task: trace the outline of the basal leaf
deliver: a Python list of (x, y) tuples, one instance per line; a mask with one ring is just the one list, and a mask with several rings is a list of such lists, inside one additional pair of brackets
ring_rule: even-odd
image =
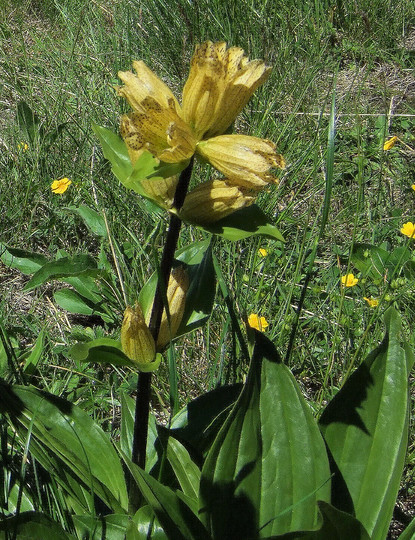
[(158, 481), (147, 473), (131, 462), (127, 456), (123, 456), (127, 465), (139, 487), (142, 494), (156, 515), (168, 538), (172, 540), (212, 540), (198, 517), (178, 494)]
[(107, 238), (108, 232), (105, 224), (105, 220), (102, 214), (85, 205), (78, 206), (69, 206), (68, 209), (77, 214), (82, 218), (86, 225), (94, 234), (103, 238)]
[(325, 409), (320, 420), (321, 429), (333, 458), (335, 465), (333, 484), (333, 504), (350, 512), (354, 509), (356, 518), (360, 520), (373, 540), (386, 538), (398, 491), (403, 468), (408, 436), (408, 374), (413, 362), (413, 355), (407, 346), (401, 347), (399, 340), (400, 321), (398, 313), (390, 307), (385, 316), (387, 330), (385, 338), (380, 346), (367, 357)]
[(98, 275), (99, 271), (96, 262), (91, 256), (82, 254), (71, 257), (63, 257), (45, 264), (37, 271), (26, 285), (23, 290), (28, 291), (35, 288), (51, 279), (82, 275)]
[(86, 515), (77, 515), (73, 516), (73, 519), (77, 533), (79, 538), (88, 538), (88, 540), (101, 540), (105, 537), (105, 540), (125, 540), (126, 531), (131, 519), (128, 515), (124, 514), (108, 514), (110, 515), (97, 517)]
[(92, 418), (78, 407), (63, 399), (48, 393), (39, 391), (31, 387), (11, 386), (0, 383), (0, 412), (8, 415), (15, 428), (24, 440), (30, 426), (32, 437), (49, 452), (59, 457), (72, 472), (110, 507), (115, 511), (122, 512), (128, 508), (128, 500), (123, 470), (118, 456), (109, 438)]
[(317, 500), (330, 500), (330, 471), (324, 443), (310, 409), (302, 396), (297, 384), (287, 367), (282, 364), (272, 343), (262, 334), (255, 332), (256, 340), (248, 379), (239, 398), (213, 444), (202, 470), (200, 496), (200, 512), (211, 534), (216, 538), (268, 538), (275, 535), (315, 528), (318, 520)]
[(23, 512), (16, 516), (9, 517), (0, 521), (0, 539), (9, 540), (9, 538), (16, 538), (20, 540), (76, 540), (76, 537), (63, 529), (61, 525), (51, 519), (46, 515), (39, 512)]
[(48, 262), (48, 259), (43, 255), (19, 249), (7, 247), (6, 245), (0, 243), (0, 260), (7, 266), (16, 269), (25, 274), (32, 274), (39, 270), (42, 266)]

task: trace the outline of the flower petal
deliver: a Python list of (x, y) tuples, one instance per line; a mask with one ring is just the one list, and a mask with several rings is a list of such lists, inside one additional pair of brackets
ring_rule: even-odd
[(269, 76), (270, 70), (263, 61), (257, 60), (249, 62), (242, 49), (235, 47), (226, 50), (226, 43), (222, 42), (213, 43), (209, 41), (197, 46), (191, 62), (191, 66), (188, 79), (184, 87), (182, 99), (183, 117), (192, 127), (198, 140), (200, 140), (224, 133), (248, 101), (254, 92)]
[(277, 179), (268, 171), (274, 167), (285, 168), (285, 162), (283, 157), (275, 152), (275, 145), (271, 141), (254, 137), (239, 135), (223, 135), (198, 143), (197, 152), (227, 177), (227, 183), (248, 189), (259, 190)]
[(183, 219), (190, 222), (202, 225), (212, 223), (225, 217), (240, 209), (248, 206), (254, 202), (255, 197), (245, 193), (236, 186), (229, 186), (226, 181), (214, 179), (203, 183), (198, 186), (187, 195), (180, 211), (179, 216)]
[(135, 112), (122, 116), (120, 130), (129, 151), (130, 159), (134, 164), (143, 149), (147, 150), (164, 162), (175, 163), (189, 159), (194, 153), (196, 141), (190, 128), (182, 118), (180, 105), (170, 90), (142, 61), (132, 63), (138, 74), (136, 76), (131, 72), (120, 72), (119, 76), (126, 85), (117, 89), (118, 94), (128, 100)]

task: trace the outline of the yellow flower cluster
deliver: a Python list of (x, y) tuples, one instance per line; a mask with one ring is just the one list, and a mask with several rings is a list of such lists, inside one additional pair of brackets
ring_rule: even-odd
[[(265, 139), (241, 135), (230, 135), (224, 134), (255, 91), (269, 76), (270, 68), (261, 60), (249, 61), (240, 47), (227, 48), (226, 43), (207, 41), (197, 47), (191, 61), (190, 71), (182, 93), (181, 105), (171, 91), (141, 60), (133, 62), (134, 72), (119, 72), (119, 77), (125, 85), (117, 88), (117, 92), (129, 102), (133, 112), (122, 116), (120, 130), (127, 147), (133, 165), (145, 149), (164, 163), (184, 163), (196, 154), (201, 159), (208, 162), (225, 176), (220, 180), (211, 180), (199, 186), (189, 194), (179, 215), (184, 219), (198, 223), (207, 223), (216, 221), (239, 209), (251, 205), (260, 190), (277, 180), (270, 171), (274, 167), (285, 168), (284, 158), (277, 153), (274, 143)], [(166, 208), (172, 209), (171, 187), (177, 181), (173, 179), (167, 179), (167, 185), (145, 186), (158, 201), (163, 203)]]

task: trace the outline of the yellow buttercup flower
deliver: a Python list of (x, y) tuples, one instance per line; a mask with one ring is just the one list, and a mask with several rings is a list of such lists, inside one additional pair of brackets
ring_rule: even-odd
[(385, 142), (383, 146), (383, 150), (385, 151), (389, 150), (394, 147), (394, 146), (398, 140), (398, 136), (394, 136), (392, 137), (386, 141)]
[(412, 184), (411, 186), (414, 191), (415, 191), (415, 184)]
[(359, 281), (357, 277), (356, 279), (352, 273), (350, 273), (341, 277), (341, 284), (346, 287), (351, 287), (355, 286), (358, 282)]
[(248, 323), (250, 327), (262, 332), (266, 329), (269, 325), (265, 317), (261, 317), (257, 314), (251, 313), (248, 318)]
[(258, 251), (258, 252), (262, 257), (266, 257), (268, 255), (268, 251), (266, 249), (262, 248), (261, 247)]
[(415, 236), (415, 224), (411, 222), (408, 222), (404, 224), (400, 230), (401, 233), (411, 238), (414, 238)]
[[(184, 86), (181, 105), (167, 86), (141, 61), (132, 62), (135, 72), (119, 72), (119, 76), (125, 85), (117, 88), (118, 95), (126, 98), (134, 111), (121, 117), (120, 132), (127, 146), (131, 161), (133, 165), (145, 149), (163, 162), (172, 163), (186, 162), (192, 155), (198, 154), (224, 174), (227, 185), (233, 185), (256, 192), (275, 180), (269, 171), (274, 167), (284, 168), (285, 164), (283, 157), (276, 153), (274, 143), (263, 139), (240, 135), (222, 135), (232, 123), (254, 92), (269, 76), (270, 70), (261, 60), (249, 61), (243, 50), (237, 47), (227, 48), (224, 42), (213, 43), (208, 41), (197, 47), (193, 56), (188, 79)], [(152, 195), (163, 206), (169, 208), (171, 198), (169, 190), (166, 200), (162, 200), (165, 194), (163, 185), (155, 186), (148, 185)], [(210, 185), (203, 189), (209, 194)]]
[(186, 221), (201, 225), (206, 225), (224, 218), (237, 210), (248, 206), (254, 202), (255, 198), (244, 192), (236, 186), (228, 185), (226, 178), (224, 181), (220, 180), (210, 180), (199, 185), (186, 196), (184, 203), (178, 215)]
[(58, 194), (63, 194), (68, 188), (72, 182), (72, 181), (67, 178), (61, 178), (63, 179), (53, 181), (51, 185), (51, 189), (53, 193)]
[(363, 297), (366, 302), (368, 303), (369, 307), (373, 308), (378, 306), (379, 304), (379, 300), (372, 298), (374, 297), (366, 298), (368, 297)]

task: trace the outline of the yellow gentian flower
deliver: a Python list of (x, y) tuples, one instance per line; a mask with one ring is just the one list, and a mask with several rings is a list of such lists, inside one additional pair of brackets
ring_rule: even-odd
[(200, 155), (226, 176), (228, 184), (234, 184), (240, 187), (256, 190), (260, 190), (269, 183), (276, 181), (275, 177), (268, 171), (273, 167), (285, 168), (284, 158), (275, 152), (275, 145), (271, 141), (250, 136), (240, 135), (222, 135), (199, 143), (197, 148)]
[[(225, 175), (227, 187), (231, 184), (240, 188), (258, 191), (276, 179), (269, 172), (272, 167), (285, 167), (283, 157), (276, 153), (274, 144), (267, 140), (241, 135), (222, 135), (232, 123), (254, 92), (269, 76), (270, 70), (261, 60), (249, 61), (243, 50), (237, 47), (227, 48), (224, 42), (213, 43), (208, 41), (196, 47), (191, 63), (190, 73), (183, 90), (181, 106), (167, 86), (141, 61), (132, 62), (135, 72), (119, 72), (119, 76), (125, 85), (117, 88), (118, 94), (127, 99), (134, 111), (121, 118), (120, 130), (133, 164), (145, 149), (162, 161), (170, 163), (182, 163), (197, 153)], [(169, 207), (169, 200), (160, 201), (165, 195), (165, 185), (151, 186), (152, 194), (164, 207)], [(205, 189), (206, 194), (210, 192), (210, 184)], [(243, 205), (251, 204), (249, 198)], [(171, 199), (170, 192), (166, 198)]]
[(415, 236), (415, 224), (411, 222), (408, 222), (404, 224), (400, 230), (401, 233), (411, 238), (414, 238)]
[(248, 323), (250, 327), (262, 332), (266, 329), (269, 325), (265, 317), (261, 317), (257, 314), (251, 313), (248, 318)]
[(354, 276), (354, 274), (350, 273), (341, 277), (341, 284), (346, 287), (351, 287), (355, 286), (358, 282), (359, 281), (357, 277), (356, 279)]
[(201, 225), (206, 225), (224, 218), (237, 210), (248, 206), (254, 202), (255, 198), (244, 192), (236, 186), (228, 185), (227, 179), (223, 180), (212, 180), (204, 182), (191, 191), (186, 197), (183, 205), (179, 213), (180, 218), (193, 223)]
[[(172, 270), (169, 279), (166, 295), (169, 308), (169, 319), (165, 309), (163, 312), (160, 327), (157, 339), (157, 350), (160, 351), (175, 337), (183, 317), (186, 303), (186, 297), (189, 286), (189, 277), (186, 269), (182, 266), (178, 266)], [(152, 311), (152, 304), (146, 314), (146, 323), (149, 325)]]
[(264, 62), (260, 60), (249, 61), (240, 47), (232, 47), (228, 49), (225, 42), (214, 43), (208, 41), (197, 46), (191, 61), (191, 66), (188, 78), (183, 90), (183, 112), (184, 118), (191, 126), (198, 140), (209, 138), (224, 133), (244, 107), (254, 92), (269, 76), (271, 68), (266, 66)]
[(133, 362), (143, 364), (153, 362), (156, 354), (156, 348), (154, 340), (150, 331), (146, 324), (140, 304), (137, 303), (133, 308), (129, 306), (126, 308), (121, 328), (121, 343), (123, 351)]
[(363, 297), (364, 300), (368, 303), (369, 307), (373, 308), (378, 306), (379, 304), (379, 300), (372, 298), (374, 297), (366, 298), (368, 297)]
[(72, 182), (72, 181), (67, 178), (61, 178), (63, 179), (53, 181), (51, 185), (51, 189), (53, 193), (58, 194), (63, 194), (68, 188)]
[(383, 148), (384, 151), (390, 150), (396, 143), (398, 139), (398, 137), (397, 136), (393, 136), (384, 143)]

